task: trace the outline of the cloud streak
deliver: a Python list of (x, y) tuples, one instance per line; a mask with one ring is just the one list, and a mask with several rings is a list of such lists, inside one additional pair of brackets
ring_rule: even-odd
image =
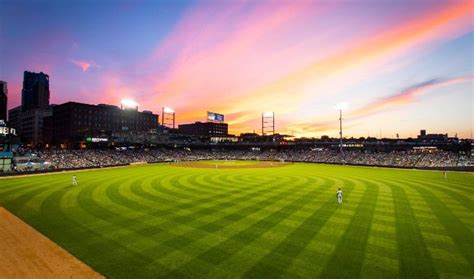
[(462, 77), (458, 77), (445, 79), (437, 78), (422, 82), (409, 87), (396, 94), (381, 98), (362, 107), (350, 112), (349, 114), (351, 118), (360, 118), (394, 109), (415, 102), (423, 95), (429, 92), (430, 90), (441, 87), (454, 84), (470, 82), (474, 82), (474, 76), (464, 76)]

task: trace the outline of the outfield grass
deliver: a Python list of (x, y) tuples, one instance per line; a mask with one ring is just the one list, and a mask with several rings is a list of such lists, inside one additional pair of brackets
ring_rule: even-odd
[[(71, 188), (71, 173), (8, 179), (0, 180), (0, 206), (5, 207), (107, 277), (118, 278), (160, 277), (165, 278), (187, 277), (208, 278), (240, 277), (259, 278), (319, 278), (428, 278), (445, 277), (474, 278), (474, 175), (462, 173), (450, 173), (445, 181), (441, 172), (298, 164), (275, 168), (213, 169), (187, 168), (164, 164), (81, 172), (77, 173), (79, 186)], [(339, 186), (344, 190), (344, 205), (338, 206), (335, 193)]]

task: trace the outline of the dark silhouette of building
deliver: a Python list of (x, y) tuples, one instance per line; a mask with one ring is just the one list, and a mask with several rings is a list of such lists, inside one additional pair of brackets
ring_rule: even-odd
[(40, 144), (44, 143), (43, 134), (43, 119), (52, 113), (49, 101), (50, 97), (49, 80), (49, 75), (42, 73), (36, 73), (25, 71), (24, 74), (22, 94), (22, 101), (21, 106), (12, 109), (8, 111), (9, 116), (10, 126), (16, 129), (17, 133), (22, 139), (24, 143), (34, 145)]
[(178, 133), (188, 135), (207, 136), (215, 137), (218, 136), (228, 136), (228, 123), (208, 122), (196, 122), (189, 124), (183, 124), (178, 126)]
[(21, 106), (22, 105), (18, 106), (9, 110), (8, 113), (9, 126), (15, 129), (16, 129), (17, 133), (20, 134), (21, 134)]
[(159, 116), (149, 111), (140, 112), (136, 110), (121, 109), (116, 106), (101, 104), (95, 105), (73, 102), (69, 102), (52, 107), (52, 116), (45, 118), (45, 125), (44, 129), (48, 142), (55, 144), (63, 144), (69, 147), (77, 145), (78, 143), (85, 142), (88, 137), (98, 137), (103, 138), (109, 136), (114, 132), (127, 131), (132, 132), (148, 131), (159, 128)]
[(44, 118), (52, 114), (51, 107), (40, 109), (31, 109), (27, 111), (22, 111), (22, 106), (18, 106), (8, 111), (9, 126), (16, 129), (17, 133), (21, 138), (24, 143), (34, 145), (43, 144), (45, 141), (43, 137), (43, 130)]
[(43, 130), (44, 122), (44, 118), (52, 115), (52, 112), (51, 108), (38, 108), (36, 109), (32, 109), (21, 113), (21, 135), (24, 140), (24, 142), (33, 145), (40, 145), (45, 143), (44, 135)]
[(6, 121), (7, 119), (7, 101), (8, 95), (7, 82), (3, 81), (0, 81), (0, 120), (2, 120)]
[(45, 109), (49, 107), (50, 94), (49, 83), (49, 75), (42, 73), (36, 73), (25, 71), (24, 74), (22, 94), (22, 111), (24, 112), (33, 109)]
[(427, 141), (445, 141), (448, 139), (448, 135), (446, 134), (427, 134), (426, 130), (420, 130), (420, 135), (418, 136), (418, 140)]

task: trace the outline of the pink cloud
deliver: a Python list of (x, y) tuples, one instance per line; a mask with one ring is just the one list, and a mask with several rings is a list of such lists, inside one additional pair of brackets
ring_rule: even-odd
[[(134, 70), (144, 74), (131, 80), (125, 75), (111, 71), (104, 79), (104, 93), (102, 99), (116, 102), (118, 98), (128, 95), (141, 96), (135, 99), (141, 103), (141, 107), (156, 111), (163, 105), (170, 106), (177, 110), (179, 123), (204, 119), (206, 109), (226, 114), (234, 134), (258, 126), (259, 112), (269, 109), (278, 111), (279, 115), (289, 115), (293, 118), (285, 119), (287, 127), (309, 134), (317, 119), (318, 131), (329, 128), (333, 125), (315, 112), (304, 116), (304, 120), (294, 118), (294, 111), (303, 104), (313, 102), (319, 98), (349, 85), (357, 78), (354, 74), (369, 73), (385, 62), (411, 50), (437, 40), (444, 41), (462, 26), (458, 20), (472, 14), (472, 5), (467, 2), (450, 2), (412, 14), (407, 20), (396, 22), (397, 17), (393, 18), (390, 25), (381, 27), (374, 26), (359, 34), (354, 29), (355, 37), (339, 39), (338, 28), (351, 28), (347, 26), (326, 25), (314, 19), (331, 14), (339, 5), (326, 2), (287, 1), (253, 2), (230, 1), (223, 5), (206, 3), (194, 6), (188, 10), (172, 32), (153, 52), (146, 61), (142, 61)], [(336, 90), (314, 90), (321, 88), (328, 88)]]
[(359, 118), (364, 117), (378, 113), (382, 112), (415, 102), (417, 98), (426, 93), (430, 90), (436, 88), (453, 84), (469, 82), (474, 82), (474, 76), (466, 76), (464, 77), (459, 77), (447, 79), (434, 79), (423, 82), (410, 87), (396, 94), (379, 99), (349, 113), (350, 117), (355, 118)]
[(94, 61), (90, 61), (80, 60), (71, 59), (71, 63), (72, 63), (82, 69), (83, 73), (84, 72), (88, 71), (91, 67), (98, 67), (98, 66)]

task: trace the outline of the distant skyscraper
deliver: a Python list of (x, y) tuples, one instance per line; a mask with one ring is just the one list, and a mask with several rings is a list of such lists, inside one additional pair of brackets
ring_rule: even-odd
[(22, 111), (24, 112), (32, 109), (41, 108), (41, 109), (49, 107), (50, 92), (49, 87), (49, 76), (43, 73), (36, 73), (25, 71), (24, 76), (22, 94)]
[(7, 82), (3, 81), (0, 81), (0, 120), (7, 120), (7, 97), (8, 93), (7, 86)]

